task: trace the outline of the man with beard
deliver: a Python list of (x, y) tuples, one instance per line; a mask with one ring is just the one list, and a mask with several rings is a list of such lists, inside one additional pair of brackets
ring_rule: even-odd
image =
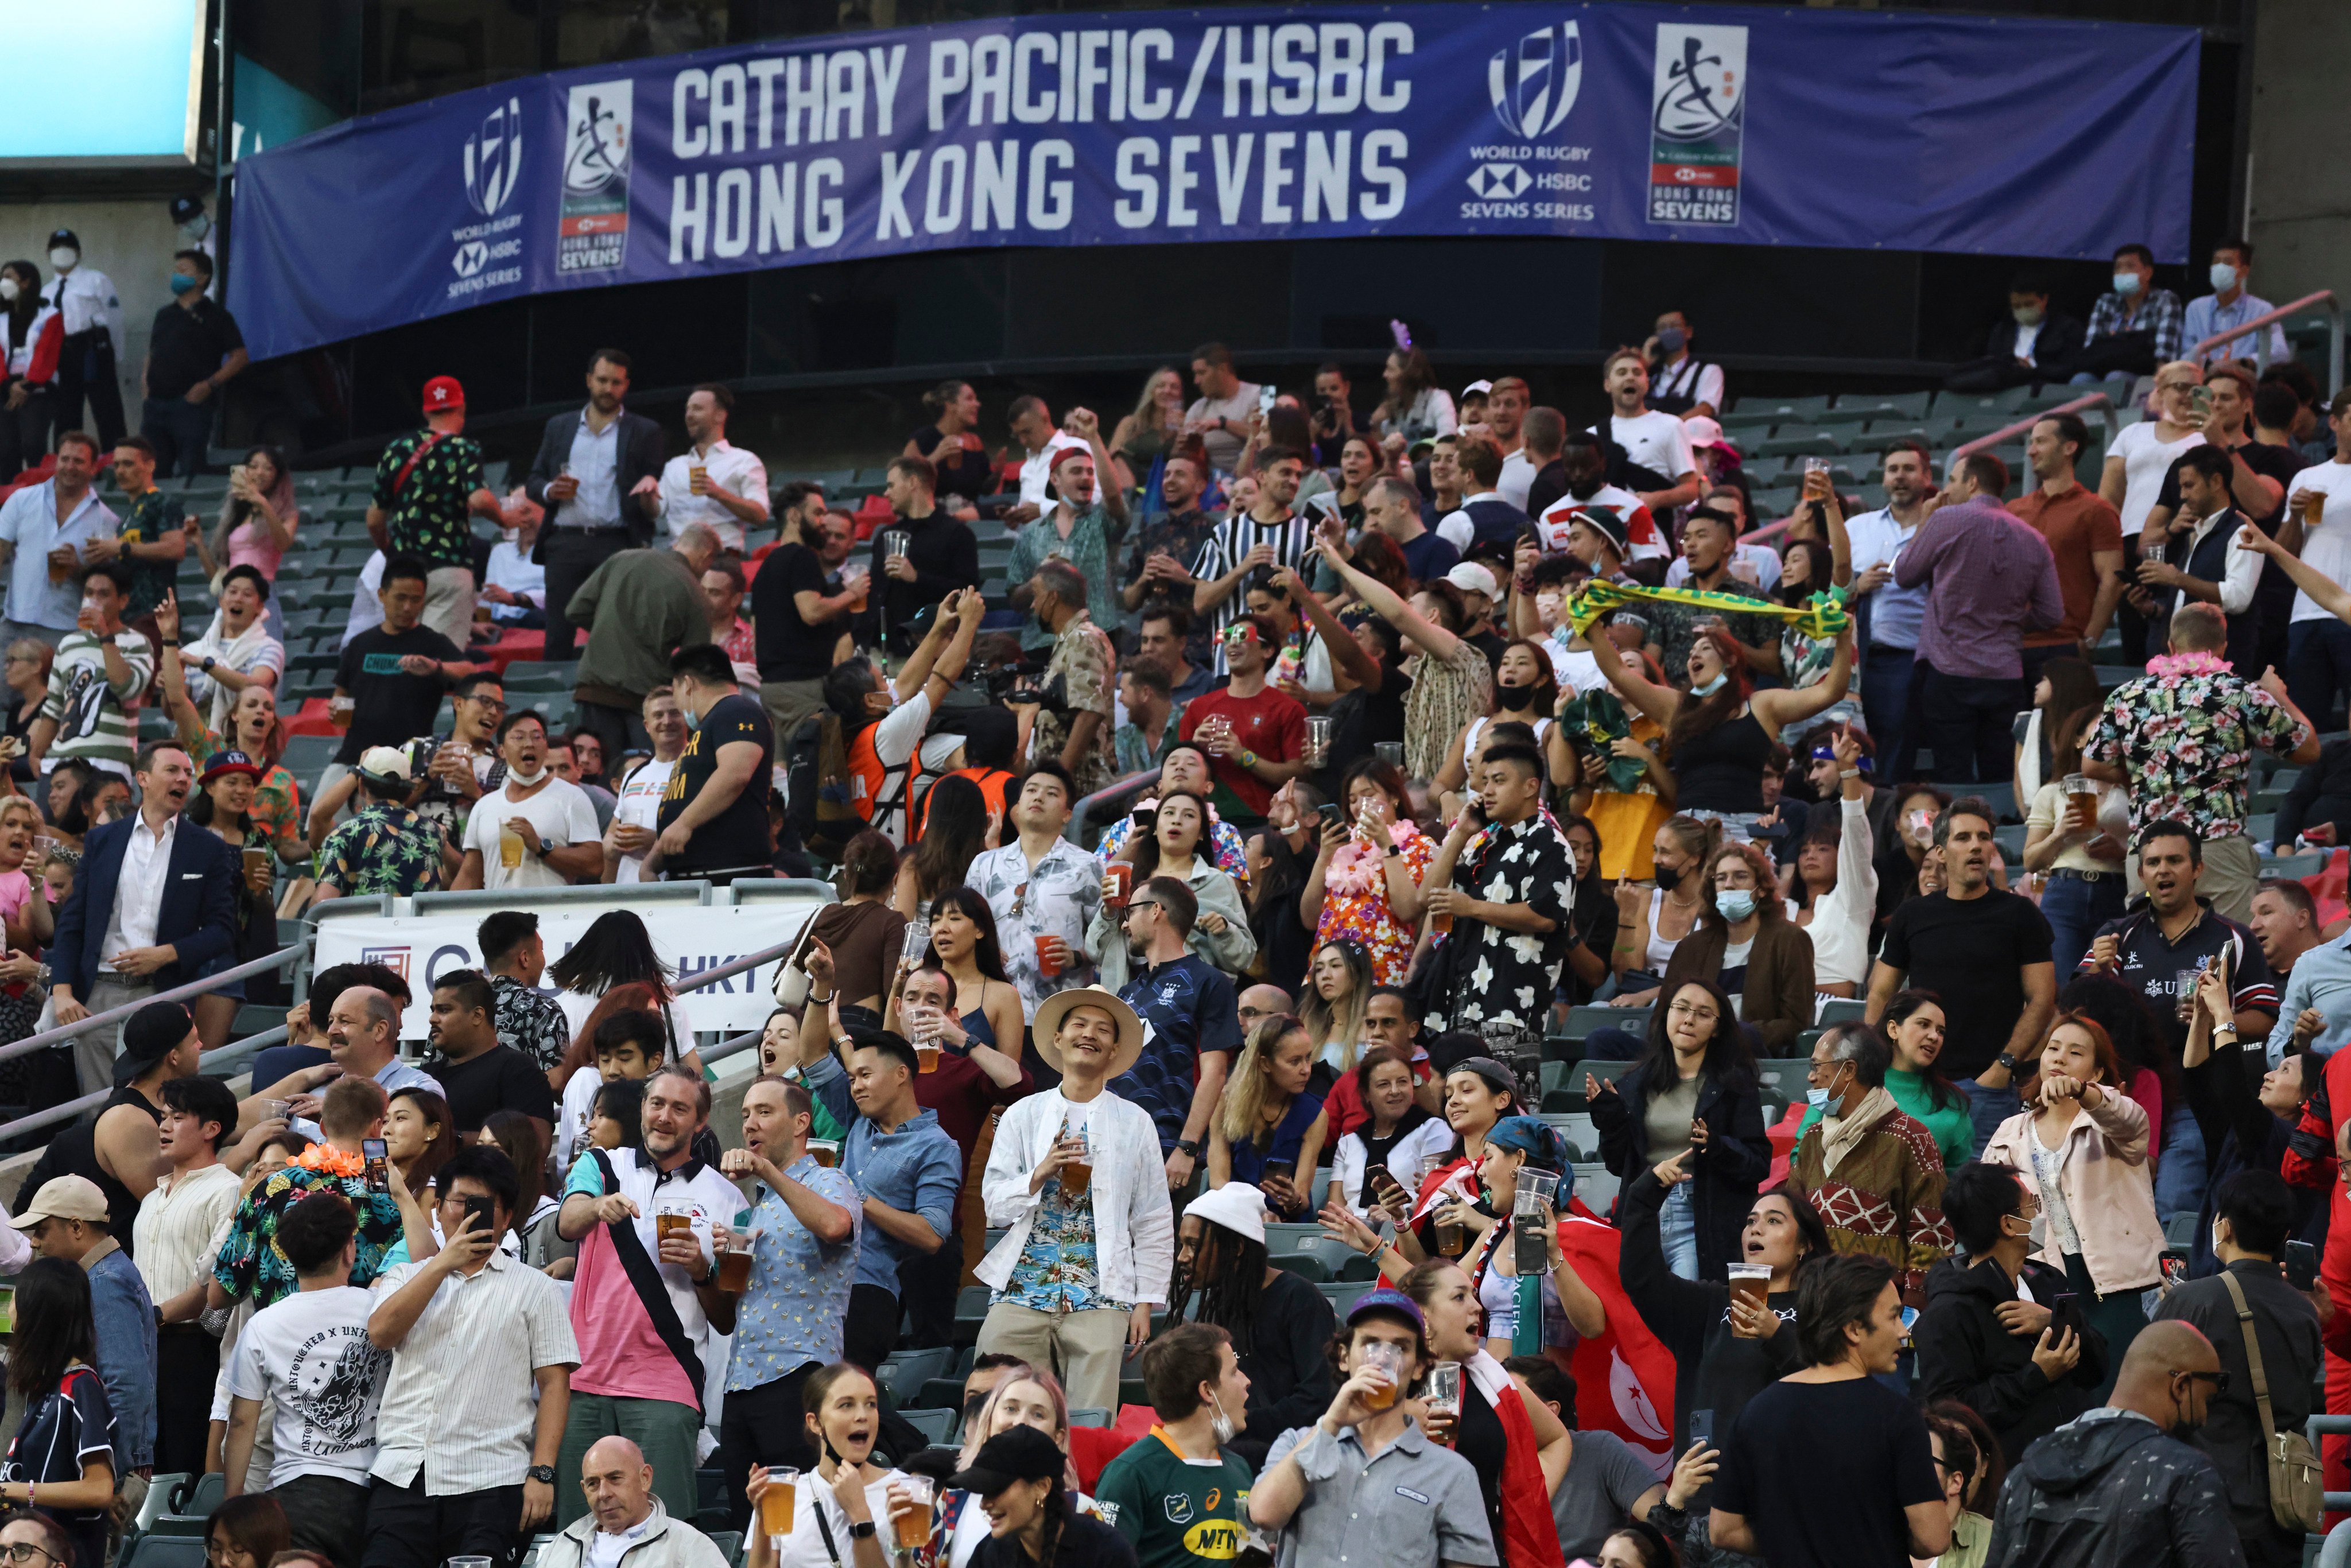
[(1259, 1187), (1233, 1181), (1193, 1199), (1182, 1222), (1177, 1253), (1182, 1291), (1172, 1312), (1182, 1320), (1210, 1324), (1229, 1333), (1249, 1384), (1242, 1440), (1269, 1448), (1286, 1431), (1311, 1426), (1334, 1395), (1337, 1383), (1325, 1350), (1338, 1325), (1332, 1305), (1305, 1276), (1270, 1265), (1265, 1247), (1266, 1201)]
[(1662, 558), (1668, 552), (1647, 507), (1636, 494), (1605, 483), (1606, 454), (1597, 437), (1587, 431), (1567, 436), (1560, 461), (1566, 484), (1565, 494), (1547, 507), (1536, 519), (1536, 537), (1546, 556), (1567, 552), (1586, 566), (1595, 577), (1622, 581), (1625, 564), (1628, 559)]
[(1187, 941), (1197, 914), (1196, 898), (1180, 877), (1154, 877), (1134, 890), (1126, 908), (1124, 938), (1137, 965), (1121, 997), (1145, 1023), (1145, 1051), (1117, 1085), (1122, 1097), (1144, 1106), (1157, 1125), (1170, 1188), (1187, 1186), (1201, 1160), (1212, 1117), (1242, 1041), (1232, 980), (1191, 951)]
[(1906, 436), (1888, 444), (1882, 457), (1882, 482), (1887, 506), (1850, 518), (1846, 526), (1851, 543), (1852, 600), (1860, 604), (1860, 638), (1864, 651), (1857, 681), (1879, 757), (1895, 762), (1886, 777), (1908, 780), (1917, 746), (1917, 735), (1906, 730), (1916, 653), (1925, 613), (1928, 587), (1904, 588), (1893, 581), (1893, 559), (1931, 515), (1931, 461), (1924, 443)]
[(1291, 508), (1303, 471), (1301, 455), (1285, 447), (1270, 447), (1260, 454), (1256, 473), (1257, 497), (1246, 511), (1228, 517), (1202, 546), (1195, 568), (1196, 581), (1191, 608), (1196, 615), (1209, 617), (1220, 670), (1226, 667), (1222, 644), (1227, 627), (1247, 616), (1242, 590), (1259, 570), (1278, 565), (1302, 570), (1311, 532), (1309, 522)]
[[(1067, 559), (1050, 559), (1036, 567), (1025, 584), (1034, 622), (1052, 643), (1052, 653), (1043, 677), (1043, 703), (1031, 706), (1015, 694), (1015, 711), (1029, 719), (1026, 753), (1039, 761), (1055, 760), (1070, 771), (1080, 798), (1109, 786), (1117, 776), (1114, 744), (1114, 656), (1108, 632), (1091, 617), (1086, 577)], [(1063, 465), (1066, 474), (1080, 466), (1074, 460)], [(1031, 527), (1050, 528), (1050, 517)]]

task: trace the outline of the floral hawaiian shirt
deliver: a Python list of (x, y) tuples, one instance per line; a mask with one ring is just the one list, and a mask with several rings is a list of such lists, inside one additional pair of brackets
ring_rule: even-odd
[(1047, 686), (1056, 702), (1039, 710), (1032, 731), (1031, 756), (1040, 759), (1061, 755), (1079, 715), (1092, 711), (1099, 717), (1091, 744), (1073, 771), (1081, 797), (1107, 787), (1118, 778), (1115, 753), (1115, 661), (1108, 635), (1082, 612), (1061, 629), (1045, 674)]
[(1476, 899), (1493, 904), (1526, 906), (1556, 923), (1552, 931), (1541, 934), (1516, 932), (1455, 916), (1447, 942), (1468, 944), (1454, 958), (1452, 995), (1442, 998), (1426, 1022), (1434, 1031), (1509, 1022), (1539, 1033), (1544, 1030), (1570, 941), (1568, 921), (1573, 897), (1573, 864), (1565, 838), (1546, 816), (1538, 812), (1517, 825), (1485, 829), (1468, 840), (1454, 870), (1452, 885)]
[(735, 1394), (773, 1383), (809, 1363), (828, 1364), (840, 1360), (862, 1224), (862, 1201), (846, 1171), (824, 1166), (805, 1153), (784, 1175), (851, 1214), (852, 1234), (839, 1244), (825, 1243), (802, 1225), (778, 1193), (759, 1185), (748, 1224), (754, 1238), (750, 1281), (741, 1296), (728, 1363), (726, 1390)]
[[(152, 488), (130, 506), (119, 521), (118, 537), (122, 543), (156, 543), (181, 531), (186, 509), (182, 502)], [(177, 563), (132, 558), (126, 553), (122, 559), (132, 576), (129, 602), (122, 614), (127, 621), (152, 613), (177, 581)]]
[(1045, 1186), (1019, 1260), (1015, 1261), (1008, 1287), (990, 1295), (991, 1305), (1007, 1302), (1040, 1312), (1059, 1313), (1104, 1309), (1131, 1310), (1132, 1303), (1117, 1302), (1101, 1294), (1097, 1269), (1095, 1220), (1090, 1190), (1071, 1199), (1057, 1179)]
[(496, 998), (495, 1025), (500, 1042), (517, 1051), (545, 1071), (559, 1067), (569, 1045), (569, 1023), (559, 1005), (549, 997), (507, 976), (492, 976), (491, 983)]
[[(1075, 514), (1068, 538), (1061, 537), (1052, 510), (1025, 526), (1017, 537), (1008, 561), (1006, 581), (1018, 584), (1029, 580), (1046, 559), (1059, 556), (1082, 574), (1087, 585), (1087, 608), (1098, 627), (1118, 626), (1123, 610), (1114, 566), (1124, 525), (1098, 505)], [(1024, 650), (1033, 652), (1050, 645), (1055, 639), (1032, 615), (1022, 625), (1021, 641)]]
[(233, 1214), (214, 1267), (214, 1280), (235, 1298), (251, 1298), (256, 1309), (270, 1306), (299, 1288), (296, 1270), (277, 1241), (277, 1224), (299, 1199), (319, 1190), (339, 1192), (352, 1203), (358, 1217), (357, 1252), (349, 1282), (364, 1287), (383, 1271), (386, 1254), (404, 1238), (398, 1207), (389, 1193), (372, 1190), (362, 1175), (343, 1175), (295, 1164), (271, 1174), (259, 1187), (243, 1198)]
[[(1249, 873), (1244, 842), (1238, 831), (1229, 823), (1219, 820), (1212, 821), (1210, 834), (1216, 868), (1232, 877), (1246, 895)], [(1098, 863), (1105, 868), (1126, 842), (1134, 829), (1131, 812), (1106, 829), (1095, 852)], [(1133, 802), (1135, 809), (1155, 805), (1155, 797), (1146, 796)]]
[(2303, 738), (2302, 727), (2274, 697), (2232, 673), (2216, 654), (2194, 653), (2151, 660), (2147, 675), (2124, 684), (2107, 696), (2084, 757), (2127, 771), (2133, 828), (2150, 821), (2185, 820), (2207, 839), (2243, 834), (2251, 758), (2255, 747), (2284, 754)]
[(345, 895), (390, 892), (401, 897), (442, 887), (444, 833), (413, 810), (385, 801), (369, 804), (328, 836), (319, 854), (315, 876), (320, 883), (330, 883)]
[[(306, 854), (298, 782), (282, 763), (271, 763), (256, 789), (249, 812), (284, 860), (298, 863)], [(207, 729), (191, 748), (192, 758), (200, 773), (213, 757), (230, 747), (220, 734)]]
[[(1093, 856), (1059, 838), (1032, 868), (1018, 841), (974, 856), (963, 880), (988, 902), (998, 929), (1006, 974), (1019, 991), (1025, 1014), (1032, 1019), (1040, 1003), (1061, 989), (1094, 985), (1098, 975), (1084, 948), (1084, 934), (1100, 905), (1102, 868)], [(1052, 977), (1043, 976), (1037, 951), (1037, 938), (1046, 936), (1060, 936), (1068, 953), (1067, 964)]]
[[(1403, 986), (1416, 941), (1417, 924), (1399, 921), (1388, 904), (1384, 855), (1370, 844), (1353, 838), (1333, 857), (1325, 875), (1323, 904), (1315, 936), (1318, 943), (1348, 938), (1364, 944), (1372, 959), (1376, 984)], [(1424, 882), (1436, 852), (1430, 840), (1410, 821), (1398, 821), (1389, 831), (1416, 885)]]
[[(470, 564), (471, 520), (467, 503), (474, 493), (486, 487), (482, 449), (469, 437), (415, 431), (391, 441), (378, 462), (372, 495), (373, 504), (384, 513), (392, 554), (414, 554), (434, 566)], [(409, 460), (427, 441), (432, 444), (410, 468)]]

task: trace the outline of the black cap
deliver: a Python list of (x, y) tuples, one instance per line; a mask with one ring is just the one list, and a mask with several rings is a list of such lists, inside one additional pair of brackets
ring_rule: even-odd
[(175, 225), (183, 225), (204, 213), (204, 204), (201, 198), (193, 195), (183, 194), (172, 198), (170, 204), (170, 213), (172, 220)]
[(1049, 1479), (1059, 1480), (1063, 1477), (1068, 1458), (1050, 1436), (1033, 1426), (1017, 1425), (1000, 1432), (982, 1445), (970, 1466), (953, 1476), (949, 1485), (984, 1498), (997, 1495), (1016, 1482)]
[(114, 1077), (118, 1086), (128, 1083), (150, 1069), (186, 1040), (194, 1026), (187, 1009), (178, 1002), (153, 1001), (137, 1010), (122, 1027), (120, 1054), (115, 1064)]
[(68, 246), (78, 251), (81, 248), (78, 236), (71, 229), (61, 228), (53, 232), (48, 240), (48, 247)]

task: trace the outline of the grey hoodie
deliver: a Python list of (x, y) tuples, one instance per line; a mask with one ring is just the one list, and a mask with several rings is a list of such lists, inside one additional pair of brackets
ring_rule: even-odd
[(2243, 1568), (2243, 1554), (2219, 1472), (2199, 1449), (2161, 1431), (2153, 1421), (2135, 1413), (2102, 1406), (2032, 1443), (2001, 1490), (1986, 1568)]

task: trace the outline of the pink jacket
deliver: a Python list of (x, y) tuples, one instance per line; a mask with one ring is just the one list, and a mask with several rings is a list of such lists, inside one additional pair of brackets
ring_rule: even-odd
[[(2060, 1176), (2060, 1187), (2083, 1248), (2083, 1260), (2100, 1296), (2152, 1287), (2159, 1281), (2164, 1234), (2154, 1206), (2148, 1155), (2149, 1122), (2147, 1111), (2136, 1100), (2101, 1085), (2098, 1105), (2083, 1107), (2067, 1131)], [(2035, 1112), (2028, 1110), (2001, 1122), (1980, 1157), (2032, 1176)], [(2065, 1260), (2046, 1244), (2034, 1256), (2046, 1264), (2062, 1269)]]

